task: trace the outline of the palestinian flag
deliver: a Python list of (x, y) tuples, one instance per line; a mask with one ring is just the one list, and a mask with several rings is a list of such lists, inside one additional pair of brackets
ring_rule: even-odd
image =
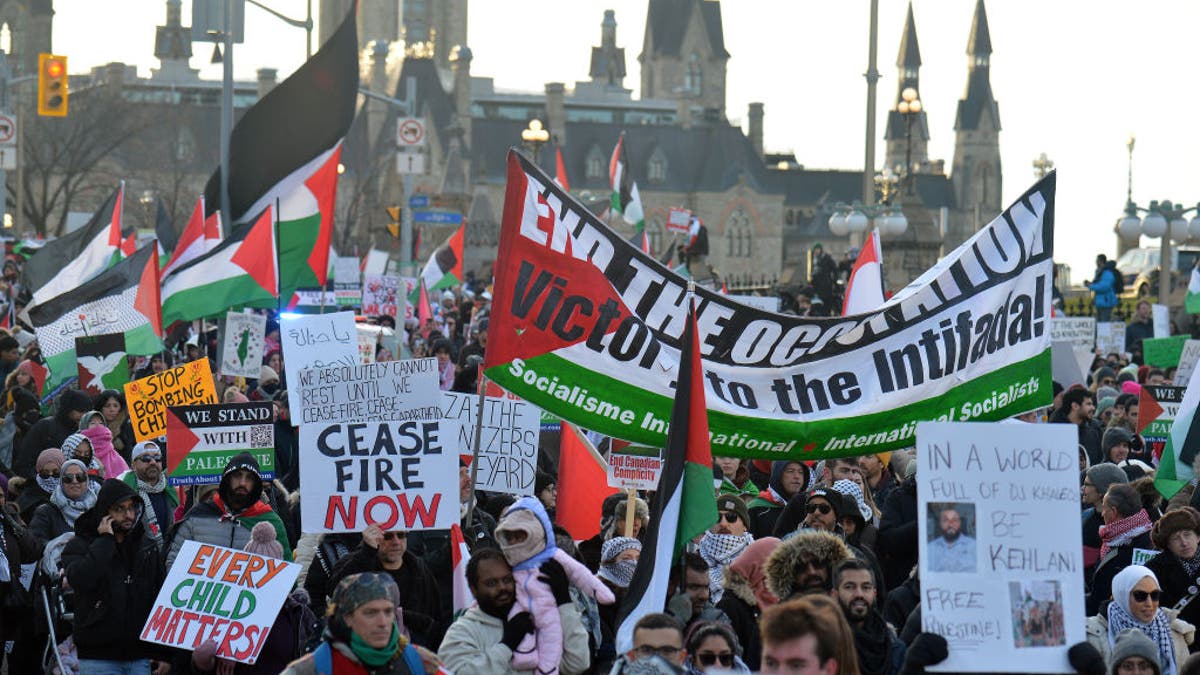
[(463, 251), (465, 224), (459, 226), (451, 236), (433, 252), (422, 271), (421, 278), (427, 291), (434, 291), (460, 284), (464, 278), (463, 267)]
[(418, 331), (424, 331), (427, 323), (433, 320), (433, 313), (429, 297), (423, 280), (418, 280), (418, 298), (417, 305)]
[(882, 271), (882, 256), (878, 230), (872, 230), (853, 265), (844, 295), (843, 316), (864, 313), (878, 310), (885, 302)]
[(459, 524), (455, 523), (451, 527), (452, 579), (452, 590), (453, 616), (456, 617), (471, 606), (475, 601), (467, 582), (466, 569), (470, 559), (470, 554)]
[[(1200, 377), (1193, 376), (1190, 380), (1175, 416), (1155, 474), (1155, 488), (1167, 499), (1174, 497), (1194, 476), (1193, 463), (1200, 448), (1200, 422), (1197, 418), (1197, 411), (1200, 406)], [(1153, 418), (1157, 417), (1152, 408), (1148, 414), (1143, 412), (1148, 388), (1143, 387), (1139, 403), (1138, 426), (1144, 429)], [(1154, 402), (1160, 415), (1163, 411), (1160, 405)], [(1144, 425), (1142, 421), (1144, 414), (1148, 422)]]
[(637, 186), (632, 177), (630, 170), (630, 166), (624, 144), (624, 134), (622, 133), (614, 150), (610, 163), (610, 183), (612, 191), (610, 209), (614, 212), (621, 214), (625, 221), (635, 227), (635, 231), (639, 233), (644, 232), (644, 213)]
[(662, 611), (668, 597), (668, 581), (670, 570), (691, 540), (716, 523), (718, 516), (713, 487), (712, 461), (704, 386), (694, 302), (689, 301), (689, 312), (681, 343), (681, 355), (678, 369), (676, 391), (664, 455), (664, 465), (643, 550), (628, 590), (620, 607), (617, 623), (617, 652), (623, 653), (631, 649), (634, 625), (643, 615)]
[(592, 444), (574, 425), (564, 422), (561, 426), (560, 448), (557, 484), (561, 493), (570, 497), (558, 501), (555, 515), (556, 523), (565, 528), (575, 540), (586, 540), (600, 533), (601, 510), (604, 499), (618, 491), (607, 484), (607, 464)]
[[(356, 12), (353, 8), (339, 27), (314, 56), (245, 112), (232, 130), (230, 142), (230, 174), (227, 181), (230, 201), (230, 218), (225, 226), (230, 231), (258, 216), (268, 207), (278, 207), (281, 288), (287, 298), (298, 288), (323, 287), (327, 281), (339, 162), (343, 140), (354, 118), (358, 94), (359, 70)], [(209, 180), (204, 193), (206, 218), (220, 210), (220, 185), (223, 178), (218, 169)]]
[(223, 235), (219, 210), (205, 217), (205, 201), (203, 196), (198, 199), (186, 226), (163, 269), (164, 278), (189, 262), (213, 250), (223, 240)]
[(555, 150), (556, 154), (556, 176), (555, 180), (563, 190), (570, 191), (570, 186), (563, 156), (561, 146), (556, 146)]
[(123, 241), (121, 219), (124, 183), (122, 183), (106, 200), (83, 227), (46, 243), (24, 265), (22, 276), (23, 285), (32, 295), (30, 306), (41, 304), (80, 286), (108, 269)]
[(279, 291), (279, 271), (275, 224), (271, 209), (267, 208), (252, 226), (240, 228), (216, 248), (175, 271), (162, 285), (163, 318), (167, 326), (176, 321), (189, 321), (201, 318), (223, 316), (228, 310), (246, 307), (276, 307)]
[(1200, 313), (1200, 268), (1194, 267), (1192, 270), (1185, 300), (1185, 304), (1186, 312), (1192, 314)]
[(160, 315), (160, 293), (157, 245), (148, 245), (81, 286), (30, 308), (29, 315), (50, 374), (45, 390), (52, 389), (63, 380), (77, 375), (75, 337), (117, 333), (124, 335), (126, 353), (133, 355), (149, 355), (162, 351), (162, 323)]
[(164, 200), (159, 196), (156, 205), (156, 217), (155, 232), (157, 240), (160, 262), (164, 267), (178, 244), (179, 238), (175, 231), (170, 215), (167, 210)]

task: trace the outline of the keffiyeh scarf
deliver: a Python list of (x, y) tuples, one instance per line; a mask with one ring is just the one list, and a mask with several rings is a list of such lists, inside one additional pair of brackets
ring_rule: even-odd
[(742, 535), (722, 534), (716, 534), (709, 532), (704, 535), (699, 544), (699, 552), (701, 556), (709, 566), (710, 592), (713, 604), (718, 603), (724, 590), (723, 581), (723, 568), (731, 563), (755, 540), (749, 532)]
[(143, 502), (143, 516), (146, 529), (161, 550), (163, 543), (162, 529), (157, 520), (157, 515), (150, 499), (150, 494), (156, 494), (163, 493), (167, 487), (167, 478), (165, 473), (160, 473), (159, 479), (154, 483), (148, 483), (135, 475), (137, 483), (137, 490)]
[(1103, 560), (1111, 549), (1125, 544), (1141, 534), (1150, 531), (1152, 524), (1144, 508), (1134, 515), (1116, 521), (1110, 524), (1100, 526), (1099, 532), (1102, 542), (1099, 559)]
[(74, 527), (77, 518), (85, 511), (93, 507), (97, 500), (99, 489), (99, 483), (88, 479), (86, 489), (80, 499), (74, 500), (66, 496), (61, 485), (51, 494), (50, 500), (61, 512), (68, 526)]
[(1116, 602), (1111, 602), (1108, 607), (1108, 641), (1111, 649), (1116, 636), (1123, 630), (1133, 628), (1139, 630), (1157, 644), (1162, 675), (1174, 675), (1177, 671), (1176, 667), (1169, 623), (1167, 617), (1160, 608), (1149, 623), (1143, 623), (1138, 620)]

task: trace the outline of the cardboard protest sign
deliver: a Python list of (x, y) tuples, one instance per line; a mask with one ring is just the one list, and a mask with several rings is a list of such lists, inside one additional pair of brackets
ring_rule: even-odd
[(166, 434), (166, 412), (168, 407), (217, 403), (214, 383), (208, 359), (203, 358), (127, 383), (124, 388), (130, 419), (136, 439), (140, 441), (156, 438)]
[(745, 306), (707, 289), (695, 288), (608, 227), (529, 160), (513, 152), (507, 162), (508, 187), (498, 253), (484, 375), (538, 407), (587, 429), (652, 447), (665, 446), (689, 297), (697, 301), (699, 330), (704, 334), (703, 356), (712, 452), (719, 456), (813, 460), (878, 452), (912, 445), (918, 420), (998, 420), (1051, 403), (1051, 292), (1053, 284), (1054, 174), (1044, 177), (1004, 211), (876, 311), (831, 319), (780, 315)]
[[(917, 430), (919, 555), (922, 607), (922, 630), (946, 637), (950, 658), (927, 669), (933, 672), (1001, 672), (1052, 673), (1071, 672), (1067, 657), (1067, 647), (1085, 639), (1082, 543), (1081, 529), (1064, 525), (1079, 522), (1079, 472), (1076, 429), (1064, 424), (920, 423)], [(1056, 522), (1064, 527), (1045, 526)]]
[(258, 462), (264, 479), (271, 480), (275, 477), (273, 406), (272, 402), (248, 402), (193, 406), (169, 407), (167, 413), (167, 473), (171, 485), (186, 485), (219, 483), (224, 469), (231, 458), (242, 452), (250, 452)]
[(1094, 317), (1063, 317), (1055, 316), (1051, 322), (1051, 338), (1053, 342), (1064, 341), (1070, 342), (1075, 346), (1091, 350), (1095, 347), (1096, 321)]
[(365, 364), (316, 368), (300, 371), (290, 387), (294, 393), (289, 394), (293, 423), (300, 424), (338, 422), (397, 421), (440, 418), (442, 400), (438, 382), (437, 359), (425, 358)]
[(397, 316), (398, 298), (397, 299), (399, 279), (394, 275), (371, 274), (364, 274), (362, 278), (362, 312), (364, 316), (390, 316), (394, 318)]
[(1125, 334), (1125, 324), (1121, 322), (1098, 322), (1096, 326), (1096, 348), (1099, 353), (1106, 356), (1113, 353), (1120, 354), (1126, 353)]
[(1184, 345), (1189, 338), (1185, 334), (1162, 338), (1149, 338), (1142, 341), (1145, 365), (1164, 368), (1178, 366)]
[(235, 377), (258, 378), (263, 359), (266, 316), (261, 314), (252, 314), (230, 311), (226, 316), (219, 354), (219, 370), (222, 375)]
[[(533, 496), (536, 475), (540, 432), (540, 411), (530, 403), (516, 398), (485, 396), (476, 489), (522, 496)], [(443, 418), (459, 423), (461, 430), (457, 445), (460, 454), (470, 457), (473, 453), (479, 408), (477, 395), (446, 391), (442, 392)]]
[(75, 351), (78, 367), (79, 389), (93, 397), (97, 396), (105, 389), (120, 389), (129, 382), (130, 376), (126, 354), (125, 334), (102, 334), (102, 335), (75, 337)]
[(1195, 371), (1198, 362), (1200, 362), (1200, 340), (1189, 339), (1184, 342), (1175, 376), (1172, 381), (1175, 386), (1186, 387)]
[(336, 302), (339, 307), (356, 306), (362, 302), (362, 291), (359, 262), (358, 257), (346, 257), (342, 256), (337, 258), (334, 267), (334, 287)]
[(688, 234), (691, 215), (691, 211), (687, 209), (676, 207), (671, 207), (668, 211), (668, 217), (666, 223), (666, 229), (670, 232)]
[(629, 445), (619, 450), (615, 449), (609, 453), (607, 469), (607, 484), (611, 487), (623, 489), (648, 490), (656, 490), (663, 468), (663, 462), (660, 449)]
[(1171, 336), (1169, 313), (1169, 309), (1166, 305), (1158, 304), (1152, 304), (1152, 321), (1154, 338), (1165, 338)]
[(301, 491), (318, 497), (301, 500), (302, 529), (305, 533), (358, 532), (373, 523), (386, 530), (413, 530), (446, 529), (459, 521), (459, 453), (456, 445), (461, 430), (455, 421), (434, 419), (402, 422), (338, 423), (310, 423), (300, 426)]
[(300, 573), (301, 565), (283, 560), (191, 540), (185, 540), (161, 587), (140, 637), (144, 641), (192, 651), (208, 640), (214, 640), (218, 646), (216, 656), (248, 664), (255, 663), (280, 610)]
[(1052, 345), (1052, 379), (1066, 387), (1076, 384), (1086, 384), (1090, 365), (1094, 359), (1094, 353), (1090, 350), (1075, 346), (1071, 342), (1061, 341), (1054, 341)]
[[(336, 312), (327, 314), (287, 316), (281, 317), (280, 330), (280, 339), (283, 351), (286, 379), (289, 389), (294, 388), (300, 379), (299, 372), (306, 369), (333, 366), (354, 366), (360, 363), (357, 332), (353, 312)], [(299, 422), (293, 415), (293, 424), (298, 426)]]

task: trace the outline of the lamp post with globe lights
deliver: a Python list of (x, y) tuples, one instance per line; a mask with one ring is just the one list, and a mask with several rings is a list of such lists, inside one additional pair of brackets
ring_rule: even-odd
[[(904, 119), (906, 148), (905, 155), (905, 163), (902, 175), (905, 185), (906, 194), (913, 195), (914, 185), (912, 159), (912, 125), (914, 120), (923, 109), (922, 103), (915, 88), (907, 86), (901, 93), (901, 100), (897, 106), (897, 110)], [(878, 176), (875, 181), (878, 185)]]
[(521, 131), (521, 138), (530, 149), (533, 156), (534, 163), (538, 164), (541, 147), (549, 140), (549, 133), (544, 127), (543, 123), (538, 119), (531, 119), (526, 128)]
[[(1129, 198), (1126, 205), (1125, 214), (1117, 223), (1117, 231), (1120, 239), (1136, 241), (1139, 236), (1144, 235), (1150, 238), (1161, 238), (1160, 251), (1158, 303), (1166, 305), (1170, 290), (1170, 278), (1172, 273), (1171, 252), (1171, 242), (1181, 243), (1191, 238), (1200, 238), (1200, 205), (1188, 207), (1167, 200), (1150, 202), (1148, 207), (1141, 207)], [(1190, 213), (1195, 213), (1190, 220), (1185, 216)], [(1145, 217), (1139, 217), (1139, 213), (1144, 213)]]
[(881, 198), (881, 203), (877, 205), (865, 205), (857, 201), (850, 204), (840, 203), (834, 205), (828, 224), (831, 233), (837, 236), (851, 235), (855, 240), (873, 226), (882, 235), (896, 236), (902, 234), (907, 230), (908, 222), (900, 208), (891, 202), (896, 193), (901, 179), (889, 168), (874, 176), (874, 182)]

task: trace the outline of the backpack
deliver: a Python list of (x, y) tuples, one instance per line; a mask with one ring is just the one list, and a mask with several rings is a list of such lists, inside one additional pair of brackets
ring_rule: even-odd
[(1113, 291), (1118, 297), (1124, 292), (1124, 281), (1123, 274), (1113, 266), (1108, 267), (1108, 269), (1113, 275), (1114, 279), (1113, 286)]

